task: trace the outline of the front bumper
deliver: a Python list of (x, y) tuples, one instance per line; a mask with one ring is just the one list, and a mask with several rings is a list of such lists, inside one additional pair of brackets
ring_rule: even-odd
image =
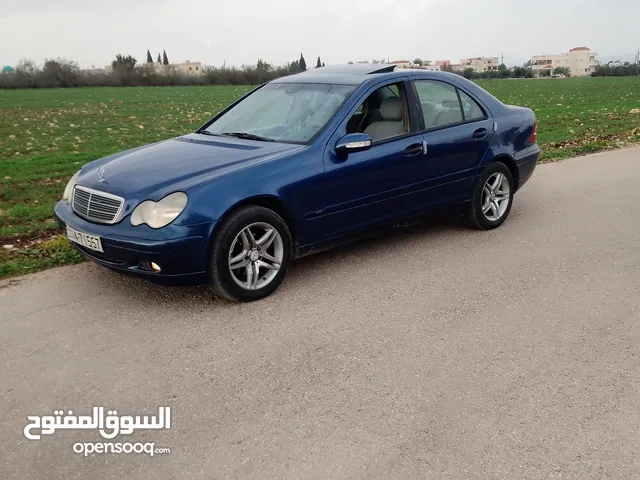
[[(77, 216), (65, 201), (61, 201), (55, 206), (54, 213), (56, 218), (63, 230), (68, 225), (79, 231), (100, 237), (104, 253), (91, 250), (81, 245), (71, 242), (77, 250), (92, 261), (122, 273), (142, 277), (155, 283), (170, 284), (202, 284), (207, 282), (207, 276), (209, 252), (209, 240), (216, 222), (210, 222), (187, 226), (169, 225), (161, 229), (154, 230), (146, 226), (132, 227), (127, 217), (116, 225), (105, 225), (89, 222)], [(154, 262), (162, 268), (160, 272), (153, 271), (149, 266), (149, 262)]]

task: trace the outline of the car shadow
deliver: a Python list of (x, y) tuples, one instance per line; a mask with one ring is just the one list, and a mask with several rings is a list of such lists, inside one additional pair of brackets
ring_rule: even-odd
[[(286, 280), (276, 293), (294, 290), (307, 282), (309, 278), (331, 276), (337, 262), (348, 262), (350, 267), (357, 268), (361, 264), (368, 261), (373, 256), (384, 256), (417, 238), (444, 234), (462, 235), (466, 232), (471, 232), (457, 216), (437, 214), (425, 218), (416, 223), (385, 228), (373, 234), (353, 240), (335, 247), (302, 257), (292, 262)], [(167, 306), (196, 302), (199, 306), (207, 308), (214, 306), (236, 305), (224, 299), (215, 298), (207, 286), (170, 286), (158, 285), (148, 281), (131, 277), (114, 272), (94, 264), (89, 267), (95, 275), (94, 285), (101, 289), (106, 289), (123, 300), (129, 299), (133, 302), (140, 304), (152, 303)]]
[(395, 226), (380, 230), (373, 234), (362, 237), (323, 251), (297, 259), (293, 264), (290, 270), (290, 274), (303, 276), (313, 273), (309, 270), (330, 268), (337, 258), (343, 259), (347, 258), (351, 261), (358, 262), (372, 255), (383, 255), (387, 252), (395, 250), (400, 246), (413, 239), (426, 236), (446, 233), (467, 231), (468, 229), (459, 218), (448, 215), (443, 214), (429, 216), (415, 223)]

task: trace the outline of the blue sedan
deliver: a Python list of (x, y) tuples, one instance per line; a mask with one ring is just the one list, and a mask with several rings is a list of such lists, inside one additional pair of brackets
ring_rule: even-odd
[(515, 193), (532, 176), (541, 151), (536, 142), (536, 118), (531, 109), (506, 105), (472, 82), (452, 73), (402, 70), (382, 64), (320, 68), (263, 84), (232, 104), (193, 133), (121, 152), (86, 164), (70, 180), (55, 210), (57, 219), (76, 248), (93, 261), (120, 272), (136, 275), (160, 283), (209, 284), (217, 295), (233, 300), (255, 300), (271, 294), (282, 282), (292, 259), (326, 248), (386, 225), (391, 225), (446, 206), (463, 206), (470, 225), (481, 230), (499, 227), (509, 215)]

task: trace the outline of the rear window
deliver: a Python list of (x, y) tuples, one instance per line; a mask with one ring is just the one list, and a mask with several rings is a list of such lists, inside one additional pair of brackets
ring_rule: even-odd
[(486, 118), (486, 114), (479, 104), (468, 95), (462, 91), (459, 90), (460, 98), (461, 101), (465, 119), (465, 121), (470, 121), (481, 120)]

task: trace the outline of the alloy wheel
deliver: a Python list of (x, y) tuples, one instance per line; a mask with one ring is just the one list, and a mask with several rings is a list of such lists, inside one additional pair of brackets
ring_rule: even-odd
[(236, 236), (231, 245), (228, 255), (228, 265), (231, 276), (237, 285), (247, 290), (258, 290), (268, 285), (276, 277), (283, 263), (284, 249), (282, 237), (276, 228), (266, 222), (257, 222), (244, 227)]
[(496, 221), (500, 219), (507, 210), (511, 199), (509, 182), (506, 176), (500, 172), (496, 172), (488, 177), (483, 187), (482, 198), (482, 211), (485, 217), (490, 221)]

